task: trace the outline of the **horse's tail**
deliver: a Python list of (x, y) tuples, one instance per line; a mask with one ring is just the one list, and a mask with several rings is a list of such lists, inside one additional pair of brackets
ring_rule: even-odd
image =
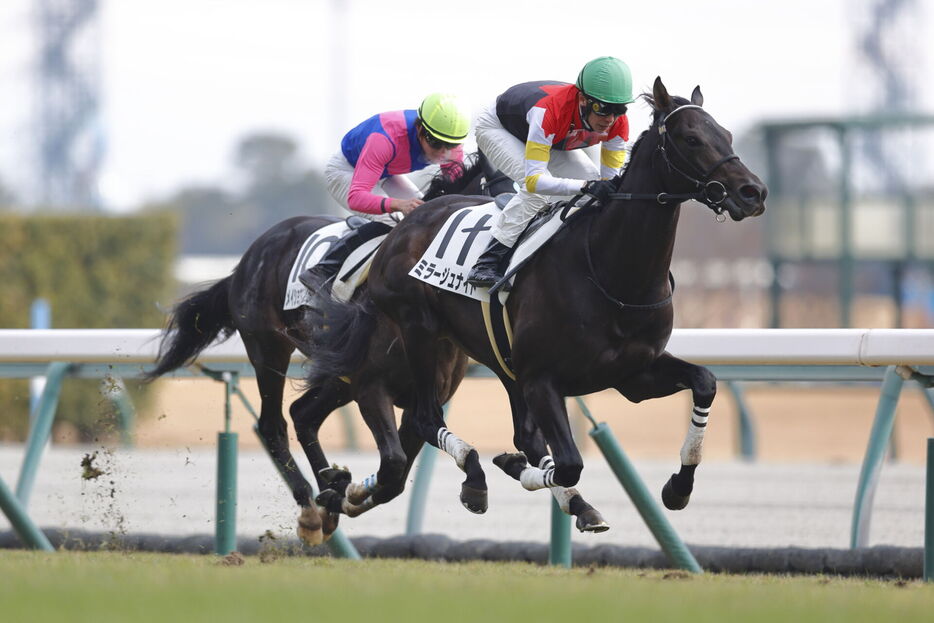
[(228, 303), (228, 294), (231, 277), (228, 276), (207, 288), (192, 294), (177, 304), (173, 309), (167, 326), (163, 333), (155, 368), (144, 375), (144, 380), (151, 381), (160, 376), (175, 369), (189, 364), (220, 335), (226, 340), (234, 331), (233, 319), (230, 313)]
[(375, 305), (368, 295), (346, 303), (335, 300), (328, 296), (324, 296), (317, 306), (316, 311), (318, 315), (309, 330), (311, 337), (309, 371), (306, 378), (309, 387), (317, 387), (328, 379), (350, 375), (362, 365), (369, 351), (370, 342), (377, 328), (377, 314)]

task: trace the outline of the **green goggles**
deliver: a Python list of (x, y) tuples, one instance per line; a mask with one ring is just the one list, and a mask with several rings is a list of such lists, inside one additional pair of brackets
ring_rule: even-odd
[(621, 116), (627, 113), (627, 105), (625, 104), (609, 103), (587, 97), (587, 102), (586, 106), (587, 110), (599, 116)]

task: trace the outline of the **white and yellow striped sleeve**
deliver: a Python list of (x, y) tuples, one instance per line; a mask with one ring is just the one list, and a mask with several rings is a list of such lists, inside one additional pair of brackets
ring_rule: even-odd
[(554, 177), (548, 171), (548, 165), (555, 134), (545, 134), (543, 126), (544, 116), (546, 112), (544, 108), (533, 106), (527, 114), (527, 120), (529, 124), (529, 134), (526, 142), (525, 155), (525, 186), (527, 191), (539, 194), (564, 196), (577, 194), (585, 180), (578, 180)]
[(627, 155), (625, 142), (621, 136), (615, 136), (609, 140), (601, 143), (600, 162), (601, 178), (605, 180), (610, 179), (618, 175), (624, 164)]

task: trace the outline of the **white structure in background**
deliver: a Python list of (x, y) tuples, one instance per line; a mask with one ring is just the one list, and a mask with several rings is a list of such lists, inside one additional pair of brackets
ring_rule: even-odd
[(174, 268), (174, 276), (178, 283), (184, 287), (189, 287), (222, 279), (230, 275), (240, 260), (240, 256), (230, 255), (190, 255), (178, 258)]

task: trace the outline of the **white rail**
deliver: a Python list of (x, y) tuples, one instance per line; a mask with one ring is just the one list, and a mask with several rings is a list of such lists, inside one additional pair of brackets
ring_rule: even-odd
[[(668, 346), (670, 352), (695, 363), (710, 365), (848, 365), (873, 366), (900, 365), (934, 365), (934, 329), (683, 329), (674, 331)], [(160, 332), (155, 329), (0, 329), (0, 363), (28, 363), (58, 361), (77, 363), (149, 363), (156, 358)], [(227, 341), (205, 350), (198, 359), (202, 362), (246, 362), (246, 354), (239, 336), (235, 335)]]

